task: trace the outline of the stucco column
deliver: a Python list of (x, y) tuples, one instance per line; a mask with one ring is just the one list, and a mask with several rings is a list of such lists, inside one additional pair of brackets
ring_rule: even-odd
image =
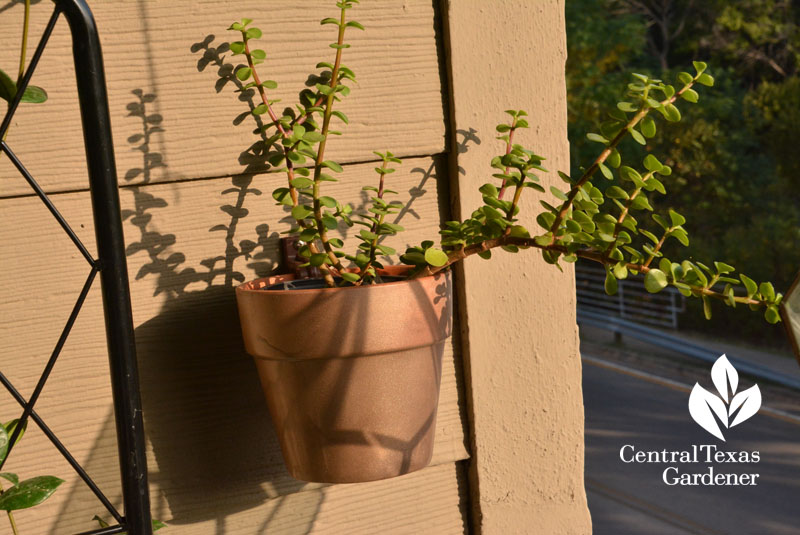
[[(513, 255), (497, 249), (490, 261), (470, 257), (460, 269), (460, 309), (471, 417), (472, 458), (470, 479), (474, 525), (484, 533), (590, 533), (591, 525), (583, 484), (584, 450), (581, 372), (575, 311), (573, 266), (562, 263), (565, 272), (545, 263), (538, 251), (528, 250)], [(490, 159), (504, 150), (494, 126), (509, 119), (504, 109), (527, 109), (531, 128), (519, 131), (515, 140), (547, 158), (545, 165), (551, 172), (541, 180), (547, 190), (552, 185), (564, 186), (554, 171), (569, 170), (565, 82), (566, 39), (563, 1), (504, 0), (489, 2), (477, 0), (452, 0), (445, 2), (444, 21), (450, 73), (451, 117), (456, 143), (463, 140), (464, 132), (473, 129), (480, 142), (468, 142), (465, 151), (452, 150), (451, 175), (455, 214), (468, 215), (482, 203), (478, 187), (493, 180)], [(541, 208), (537, 199), (549, 197), (527, 189), (522, 204), (521, 223), (536, 232), (535, 216)]]

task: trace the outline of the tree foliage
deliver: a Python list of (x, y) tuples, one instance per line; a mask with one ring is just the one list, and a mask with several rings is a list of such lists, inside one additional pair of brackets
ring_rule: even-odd
[[(675, 73), (674, 67), (702, 57), (713, 66), (716, 82), (713, 90), (704, 92), (704, 105), (693, 110), (692, 121), (678, 126), (667, 123), (639, 150), (664, 154), (664, 163), (674, 168), (669, 197), (654, 198), (655, 209), (675, 209), (692, 222), (692, 240), (688, 249), (689, 256), (736, 258), (738, 267), (759, 279), (772, 279), (779, 289), (788, 288), (800, 265), (800, 162), (797, 157), (794, 138), (800, 116), (800, 79), (797, 66), (800, 52), (800, 7), (787, 0), (744, 0), (740, 2), (676, 0), (568, 0), (566, 6), (569, 57), (567, 64), (569, 119), (573, 172), (594, 153), (594, 146), (583, 134), (604, 119), (600, 111), (620, 97), (599, 80), (623, 79), (630, 70), (669, 80)], [(754, 339), (783, 339), (779, 330), (769, 330), (746, 315), (721, 310), (711, 325), (724, 333), (740, 332)], [(663, 25), (671, 37), (665, 48)], [(664, 247), (666, 255), (675, 254), (671, 244)]]

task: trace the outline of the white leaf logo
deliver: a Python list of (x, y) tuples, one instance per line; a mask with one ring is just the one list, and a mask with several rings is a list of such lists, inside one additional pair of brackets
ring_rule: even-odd
[[(711, 372), (712, 381), (720, 395), (718, 396), (696, 383), (690, 394), (689, 403), (689, 412), (695, 422), (711, 434), (723, 441), (725, 440), (719, 422), (726, 428), (730, 428), (748, 419), (758, 412), (761, 405), (761, 395), (758, 384), (737, 394), (738, 382), (738, 373), (726, 357), (722, 354), (713, 365)], [(729, 400), (729, 386), (730, 388), (730, 403)]]
[(730, 428), (748, 419), (752, 416), (757, 413), (761, 405), (761, 394), (758, 385), (754, 386), (735, 395), (731, 402), (729, 410), (729, 416), (732, 416), (737, 409), (740, 409), (730, 426)]
[(712, 367), (711, 376), (713, 383), (725, 402), (728, 403), (728, 384), (730, 384), (731, 390), (735, 394), (738, 384), (738, 374), (736, 370), (731, 364), (724, 353), (715, 363)]

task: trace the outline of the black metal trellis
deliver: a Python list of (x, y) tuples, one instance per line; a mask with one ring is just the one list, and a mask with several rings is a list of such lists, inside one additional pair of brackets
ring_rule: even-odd
[[(19, 423), (10, 438), (7, 459), (24, 424), (30, 419), (36, 423), (114, 518), (118, 525), (86, 532), (82, 535), (102, 535), (126, 532), (130, 535), (152, 535), (141, 405), (123, 232), (104, 71), (99, 37), (93, 16), (85, 0), (54, 0), (55, 8), (0, 127), (0, 140), (4, 136), (59, 17), (63, 15), (70, 26), (87, 162), (98, 254), (98, 259), (93, 257), (10, 147), (6, 141), (0, 141), (0, 147), (55, 218), (89, 264), (90, 272), (61, 334), (29, 399), (25, 399), (0, 371), (0, 381), (24, 409)], [(54, 433), (38, 415), (34, 408), (94, 280), (99, 273), (101, 281), (123, 494), (124, 516), (118, 511)]]

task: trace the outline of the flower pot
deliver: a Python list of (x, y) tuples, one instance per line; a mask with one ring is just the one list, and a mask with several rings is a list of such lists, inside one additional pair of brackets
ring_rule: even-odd
[[(430, 277), (357, 287), (265, 290), (275, 283), (294, 280), (289, 274), (255, 280), (237, 287), (236, 294), (245, 347), (254, 358), (289, 473), (299, 480), (335, 483), (363, 482), (397, 476), (426, 467), (432, 455), (444, 344), (452, 329), (452, 284), (449, 272)], [(386, 271), (391, 275), (405, 274), (406, 268), (392, 267)]]

